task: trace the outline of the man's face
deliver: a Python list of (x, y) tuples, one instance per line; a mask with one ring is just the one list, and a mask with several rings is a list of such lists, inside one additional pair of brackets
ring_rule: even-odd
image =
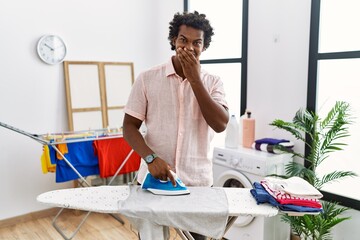
[(197, 60), (200, 56), (202, 51), (204, 50), (203, 45), (204, 47), (204, 32), (201, 30), (196, 29), (185, 25), (181, 25), (179, 29), (179, 31), (178, 36), (173, 40), (176, 48), (174, 49), (182, 48), (182, 49), (186, 48), (188, 52), (189, 51), (194, 55)]

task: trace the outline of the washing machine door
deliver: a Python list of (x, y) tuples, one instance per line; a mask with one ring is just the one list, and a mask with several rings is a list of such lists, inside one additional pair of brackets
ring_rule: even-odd
[[(243, 174), (240, 172), (233, 170), (227, 170), (222, 173), (221, 173), (217, 179), (215, 179), (214, 186), (219, 187), (227, 187), (246, 188), (252, 188), (252, 184), (250, 180)], [(235, 220), (234, 226), (243, 227), (251, 223), (254, 218), (255, 217), (249, 216), (239, 216), (236, 221)]]

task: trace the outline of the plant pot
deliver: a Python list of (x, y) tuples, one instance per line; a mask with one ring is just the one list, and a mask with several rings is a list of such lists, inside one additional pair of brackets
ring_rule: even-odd
[(300, 236), (297, 235), (293, 233), (291, 233), (291, 238), (289, 239), (294, 240), (301, 240)]

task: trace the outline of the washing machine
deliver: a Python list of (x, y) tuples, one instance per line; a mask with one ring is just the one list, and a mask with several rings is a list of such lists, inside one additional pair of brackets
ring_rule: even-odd
[[(213, 166), (214, 186), (223, 187), (252, 188), (252, 184), (261, 180), (266, 176), (270, 174), (276, 174), (283, 175), (285, 172), (285, 165), (292, 161), (292, 154), (274, 154), (247, 148), (240, 147), (236, 149), (232, 149), (223, 147), (215, 147), (213, 153)], [(238, 217), (236, 221), (224, 236), (226, 239), (233, 240), (290, 240), (290, 226), (282, 221), (279, 213), (276, 217), (262, 217), (242, 216)]]

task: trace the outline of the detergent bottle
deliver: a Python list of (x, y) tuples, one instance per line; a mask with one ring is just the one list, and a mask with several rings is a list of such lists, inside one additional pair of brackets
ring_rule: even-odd
[(243, 147), (247, 148), (251, 148), (255, 140), (255, 119), (251, 117), (251, 111), (247, 110), (246, 111), (246, 117), (242, 119), (242, 132), (243, 136), (242, 139), (242, 143)]

